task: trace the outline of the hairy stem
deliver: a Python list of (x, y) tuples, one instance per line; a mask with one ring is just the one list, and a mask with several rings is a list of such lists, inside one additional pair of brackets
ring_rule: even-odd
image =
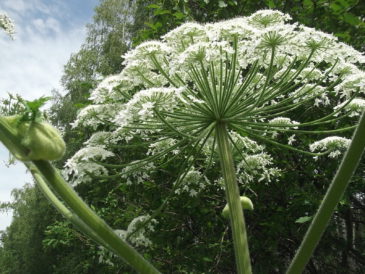
[(302, 273), (328, 224), (332, 215), (344, 192), (349, 183), (352, 176), (357, 167), (363, 153), (365, 146), (365, 111), (361, 117), (358, 125), (355, 131), (350, 145), (331, 184), (328, 189), (326, 194), (303, 240), (300, 247), (297, 251), (295, 256), (287, 271), (287, 274), (293, 274)]
[(233, 237), (234, 247), (237, 269), (237, 273), (242, 274), (247, 274), (252, 273), (251, 269), (251, 265), (247, 239), (245, 222), (242, 207), (240, 201), (240, 194), (236, 179), (232, 153), (229, 142), (229, 138), (226, 125), (221, 123), (216, 125), (216, 134), (223, 176), (224, 177), (226, 192), (226, 197), (230, 211), (230, 219)]

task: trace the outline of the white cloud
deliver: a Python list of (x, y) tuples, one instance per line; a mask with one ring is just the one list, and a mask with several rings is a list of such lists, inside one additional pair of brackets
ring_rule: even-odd
[(41, 18), (38, 18), (32, 21), (32, 23), (33, 27), (40, 33), (43, 35), (47, 34), (47, 32), (56, 33), (58, 33), (57, 34), (61, 32), (61, 29), (59, 21), (53, 18), (48, 18), (45, 20)]
[[(47, 31), (34, 31), (32, 36), (25, 39), (23, 38), (13, 41), (3, 35), (0, 39), (0, 48), (3, 53), (0, 59), (0, 66), (1, 70), (0, 77), (0, 96), (6, 92), (18, 93), (29, 100), (47, 94), (54, 88), (61, 89), (60, 80), (63, 68), (72, 52), (76, 52), (79, 48), (85, 36), (83, 27), (65, 32), (60, 30), (54, 35), (42, 35)], [(44, 28), (44, 21), (36, 21), (38, 30)], [(52, 28), (57, 28), (56, 22)]]
[[(85, 38), (85, 20), (89, 20), (91, 16), (91, 9), (88, 16), (83, 19), (72, 17), (72, 10), (65, 4), (72, 5), (72, 2), (57, 0), (0, 0), (0, 12), (5, 11), (15, 22), (16, 29), (15, 40), (11, 40), (5, 33), (0, 31), (0, 48), (1, 52), (0, 63), (0, 98), (5, 98), (7, 92), (18, 93), (29, 101), (44, 95), (50, 95), (52, 88), (61, 89), (60, 80), (64, 66), (68, 60), (72, 52), (77, 52)], [(4, 147), (0, 143), (0, 201), (9, 201), (12, 188), (21, 188), (26, 183), (32, 181), (30, 175), (25, 173), (25, 168), (20, 164), (6, 168), (3, 162), (7, 160), (7, 153)], [(0, 231), (9, 225), (11, 220), (11, 214), (0, 214)], [(84, 0), (85, 2), (91, 1), (95, 4), (93, 0)], [(89, 4), (89, 9), (93, 7)]]
[(1, 4), (4, 10), (9, 10), (13, 13), (17, 13), (23, 16), (27, 13), (30, 12), (32, 13), (37, 12), (50, 15), (55, 14), (59, 14), (60, 11), (65, 10), (65, 4), (61, 1), (54, 1), (50, 0), (46, 1), (42, 0), (2, 0)]

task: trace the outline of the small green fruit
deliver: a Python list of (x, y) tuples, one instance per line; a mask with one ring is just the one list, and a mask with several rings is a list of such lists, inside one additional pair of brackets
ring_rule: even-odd
[[(242, 196), (241, 195), (240, 200), (243, 210), (250, 210), (252, 211), (254, 209), (252, 201), (247, 197), (246, 196)], [(227, 203), (222, 212), (222, 216), (228, 219), (229, 217), (229, 207)]]

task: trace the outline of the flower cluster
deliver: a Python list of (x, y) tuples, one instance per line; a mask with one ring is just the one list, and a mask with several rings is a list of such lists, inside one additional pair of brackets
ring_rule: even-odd
[[(260, 181), (269, 182), (281, 172), (272, 166), (273, 160), (260, 143), (266, 143), (315, 156), (326, 154), (335, 158), (342, 150), (335, 149), (329, 140), (343, 140), (331, 134), (343, 131), (352, 127), (336, 128), (336, 121), (345, 117), (357, 116), (364, 108), (365, 74), (359, 67), (365, 63), (365, 56), (330, 35), (302, 25), (289, 23), (290, 16), (274, 10), (261, 10), (250, 16), (210, 24), (186, 23), (164, 35), (161, 41), (147, 41), (124, 55), (124, 68), (122, 73), (105, 78), (91, 94), (92, 104), (81, 111), (73, 126), (91, 127), (96, 132), (103, 132), (103, 141), (98, 142), (101, 147), (109, 151), (108, 157), (112, 157), (113, 147), (126, 145), (136, 141), (144, 143), (146, 158), (132, 163), (127, 169), (124, 162), (119, 165), (110, 165), (74, 156), (66, 166), (79, 176), (78, 182), (91, 180), (80, 173), (83, 166), (89, 175), (112, 174), (129, 184), (150, 180), (151, 167), (162, 165), (171, 158), (177, 160), (184, 171), (176, 173), (175, 193), (185, 193), (194, 196), (204, 189), (204, 185), (218, 180), (205, 175), (215, 168), (218, 160), (215, 129), (222, 124), (228, 132), (237, 167), (237, 178), (243, 185)], [(326, 134), (327, 138), (311, 145), (301, 140), (301, 134)], [(86, 143), (96, 145), (96, 135)], [(313, 118), (315, 112), (322, 116)], [(91, 166), (84, 167), (88, 160)]]
[[(146, 247), (150, 246), (152, 242), (151, 241), (147, 236), (147, 234), (153, 232), (155, 229), (155, 225), (157, 224), (157, 220), (153, 219), (149, 220), (151, 217), (148, 215), (142, 215), (144, 216), (139, 216), (133, 219), (128, 226), (127, 230), (115, 230), (115, 231), (118, 235), (120, 237), (125, 240), (127, 240), (135, 246), (140, 247)], [(147, 225), (142, 225), (147, 221), (149, 221)]]
[(12, 39), (15, 33), (15, 27), (13, 22), (4, 12), (0, 13), (0, 28), (4, 29), (7, 34), (8, 34)]
[(310, 145), (310, 150), (313, 151), (330, 151), (329, 156), (329, 157), (334, 158), (338, 157), (341, 153), (343, 151), (350, 145), (351, 140), (346, 138), (335, 136), (331, 136), (333, 137), (328, 137), (321, 140), (317, 141)]

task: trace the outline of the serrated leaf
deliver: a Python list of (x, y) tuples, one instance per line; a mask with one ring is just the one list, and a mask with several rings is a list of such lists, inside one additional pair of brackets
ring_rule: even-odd
[(44, 106), (46, 102), (50, 100), (53, 97), (44, 97), (44, 96), (37, 99), (36, 99), (32, 101), (25, 101), (25, 106), (30, 109), (30, 110), (35, 111), (39, 110), (40, 107)]
[(300, 224), (308, 222), (312, 220), (313, 216), (305, 216), (298, 218), (295, 222), (295, 223), (299, 223)]

